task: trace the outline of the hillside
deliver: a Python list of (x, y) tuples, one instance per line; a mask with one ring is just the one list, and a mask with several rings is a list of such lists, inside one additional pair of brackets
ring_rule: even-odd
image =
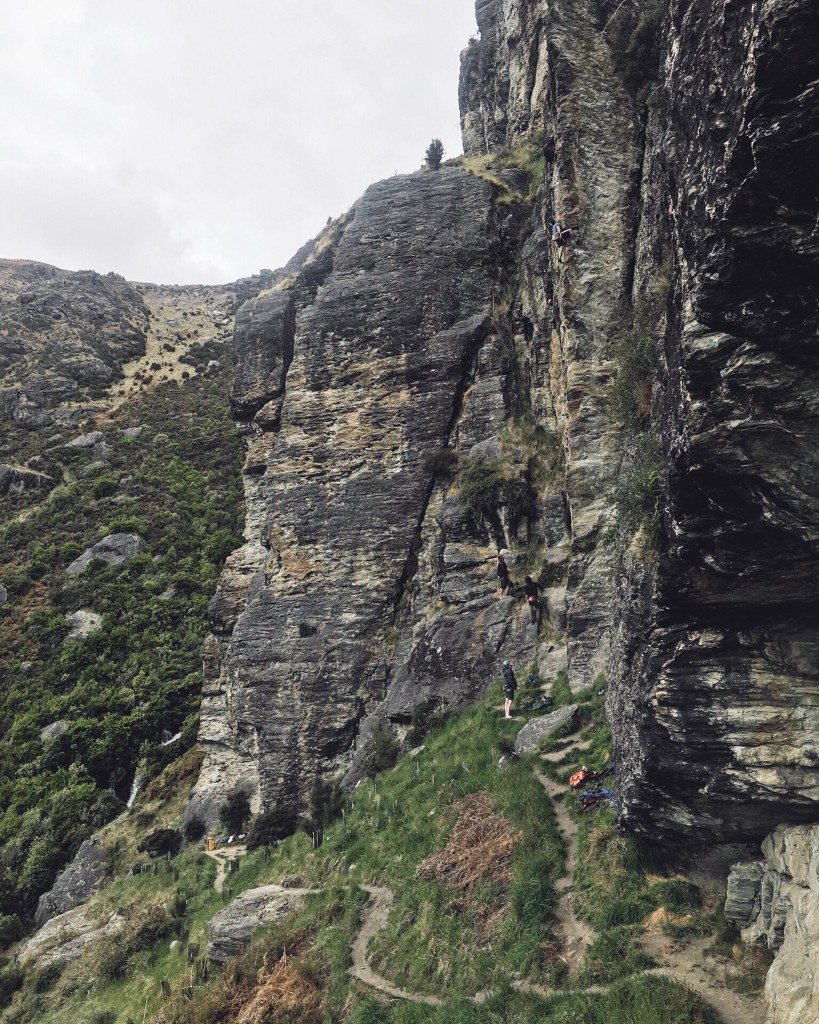
[[(819, 1017), (819, 701), (816, 296), (816, 58), (808, 0), (628, 0), (476, 0), (478, 32), (460, 56), (463, 156), (376, 183), (283, 267), (219, 287), (165, 287), (8, 259), (0, 264), (0, 640), (3, 649), (0, 748), (0, 1001), (5, 1021), (174, 1024), (418, 1020), (660, 1024), (798, 1024)], [(523, 685), (508, 723), (498, 683), (507, 660)], [(583, 765), (606, 774), (573, 792), (567, 779)], [(511, 580), (499, 588), (500, 553)]]

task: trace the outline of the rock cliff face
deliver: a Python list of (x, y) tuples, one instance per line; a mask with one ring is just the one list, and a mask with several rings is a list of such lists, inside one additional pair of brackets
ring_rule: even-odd
[(481, 690), (505, 640), (533, 649), (509, 599), (498, 602), (492, 592), (493, 556), (506, 531), (490, 538), (471, 530), (460, 507), (447, 499), (448, 483), (440, 473), (440, 450), (469, 451), (487, 441), (500, 451), (508, 399), (505, 345), (492, 314), (509, 226), (501, 222), (489, 184), (453, 166), (437, 172), (398, 177), (371, 187), (350, 214), (299, 254), (273, 287), (241, 308), (236, 326), (237, 365), (233, 401), (248, 436), (246, 545), (232, 555), (210, 610), (214, 635), (206, 656), (206, 684), (201, 735), (207, 758), (190, 812), (212, 817), (226, 790), (240, 783), (252, 792), (254, 802), (291, 822), (303, 807), (306, 791), (315, 775), (359, 774), (365, 738), (385, 720), (407, 723), (417, 707), (461, 700)]
[(776, 828), (762, 843), (763, 861), (735, 865), (729, 878), (725, 915), (741, 929), (744, 941), (766, 947), (777, 952), (766, 982), (766, 997), (770, 1005), (772, 1019), (781, 1024), (797, 1024), (814, 1019), (819, 1011), (819, 825)]
[(73, 273), (35, 262), (0, 260), (0, 415), (30, 426), (41, 426), (54, 421), (54, 408), (61, 405), (65, 419), (86, 416), (93, 406), (92, 399), (114, 382), (126, 361), (138, 357), (144, 350), (149, 314), (141, 295), (118, 275), (102, 275), (89, 271)]
[(647, 295), (661, 263), (671, 290), (655, 329), (658, 378), (653, 391), (653, 424), (660, 441), (662, 522), (656, 558), (647, 569), (626, 560), (622, 577), (610, 709), (621, 766), (625, 824), (652, 833), (685, 834), (694, 826), (701, 838), (759, 838), (779, 822), (815, 819), (819, 794), (819, 633), (817, 625), (819, 374), (814, 342), (817, 279), (815, 241), (816, 181), (809, 169), (816, 161), (816, 54), (809, 52), (811, 4), (795, 2), (735, 5), (670, 3), (661, 73), (647, 127), (634, 304)]
[[(565, 663), (575, 691), (607, 676), (624, 824), (671, 840), (694, 827), (702, 839), (759, 839), (776, 824), (817, 816), (817, 622), (816, 362), (808, 341), (815, 308), (815, 183), (808, 172), (814, 143), (810, 3), (793, 0), (773, 4), (671, 3), (658, 19), (659, 66), (638, 69), (651, 98), (644, 112), (607, 26), (618, 5), (569, 0), (478, 0), (479, 35), (462, 54), (461, 101), (465, 162), (375, 185), (351, 212), (300, 253), (237, 317), (234, 407), (247, 435), (247, 544), (232, 556), (213, 605), (202, 732), (207, 761), (193, 807), (212, 819), (218, 801), (236, 784), (292, 821), (315, 774), (360, 777), (374, 731), (403, 728), (418, 709), (468, 700), (496, 675), (499, 655), (538, 664), (549, 678)], [(654, 369), (638, 444), (613, 412), (612, 385), (624, 374), (619, 338), (630, 329), (648, 335)], [(514, 601), (492, 595), (493, 553), (501, 545), (545, 587), (545, 619), (533, 628)], [(513, 513), (499, 491), (477, 516), (465, 497), (464, 468), (476, 462), (524, 481), (529, 508)], [(614, 495), (632, 486), (635, 470), (658, 480), (658, 530), (623, 521)], [(561, 260), (547, 228), (553, 218), (572, 230)], [(456, 463), (427, 458), (443, 446)]]

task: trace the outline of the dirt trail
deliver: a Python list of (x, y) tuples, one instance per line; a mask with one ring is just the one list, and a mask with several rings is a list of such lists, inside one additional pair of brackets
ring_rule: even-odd
[(442, 1000), (434, 996), (405, 990), (393, 985), (379, 974), (371, 967), (367, 954), (368, 945), (373, 937), (386, 926), (389, 914), (394, 898), (393, 893), (388, 888), (365, 885), (361, 887), (370, 895), (370, 902), (364, 912), (361, 928), (354, 941), (352, 948), (352, 963), (349, 973), (367, 986), (391, 997), (422, 1003), (432, 1006), (442, 1006)]
[(247, 848), (243, 845), (231, 847), (224, 847), (213, 851), (207, 850), (204, 851), (207, 856), (214, 860), (216, 864), (216, 875), (214, 879), (214, 889), (221, 894), (228, 874), (230, 862), (243, 856), (247, 853)]
[[(721, 1015), (725, 1024), (753, 1024), (765, 1020), (765, 1007), (762, 998), (738, 994), (729, 988), (721, 968), (705, 951), (711, 940), (706, 937), (680, 947), (661, 932), (648, 928), (641, 938), (642, 947), (659, 965), (635, 974), (666, 977), (689, 989), (713, 1006)], [(570, 973), (580, 965), (585, 950), (595, 934), (587, 924), (577, 918), (571, 906), (572, 876), (577, 863), (577, 826), (564, 804), (565, 787), (536, 770), (535, 774), (552, 802), (558, 827), (566, 844), (565, 872), (554, 884), (559, 894), (556, 916)], [(431, 1006), (442, 1006), (441, 998), (425, 993), (408, 991), (392, 984), (371, 967), (367, 953), (370, 940), (386, 926), (394, 898), (393, 893), (386, 887), (362, 886), (371, 898), (364, 912), (361, 927), (353, 943), (350, 974), (368, 987), (389, 997), (416, 1002)], [(611, 985), (594, 985), (579, 989), (555, 989), (518, 979), (511, 984), (518, 991), (546, 997), (570, 991), (605, 995)], [(546, 760), (557, 761), (570, 752), (581, 753), (587, 748), (580, 732), (574, 742), (553, 755), (543, 755)], [(475, 1004), (484, 1003), (490, 992), (482, 991), (471, 998)]]
[(584, 951), (594, 938), (594, 929), (577, 917), (571, 905), (571, 893), (573, 877), (577, 862), (577, 825), (568, 812), (562, 798), (566, 789), (536, 769), (535, 775), (552, 803), (558, 828), (564, 840), (566, 852), (564, 874), (556, 880), (555, 887), (559, 895), (555, 911), (560, 936), (563, 946), (563, 956), (568, 966), (570, 975), (582, 964)]

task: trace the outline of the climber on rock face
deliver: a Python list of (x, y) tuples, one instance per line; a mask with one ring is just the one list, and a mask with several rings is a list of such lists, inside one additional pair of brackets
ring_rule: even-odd
[(509, 570), (502, 552), (498, 552), (497, 573), (499, 581), (500, 591), (500, 595), (504, 596), (510, 588), (510, 581)]
[(550, 224), (552, 240), (558, 248), (559, 257), (562, 261), (563, 256), (562, 249), (568, 242), (568, 237), (572, 232), (570, 228), (563, 227), (559, 221), (552, 221)]
[(510, 663), (509, 661), (505, 660), (502, 665), (503, 675), (503, 685), (505, 701), (504, 708), (504, 714), (506, 719), (512, 719), (511, 711), (512, 705), (518, 684)]
[(539, 597), (540, 585), (533, 580), (531, 576), (526, 576), (524, 584), (524, 591), (530, 611), (531, 619), (531, 623), (535, 624), (538, 620), (539, 604)]

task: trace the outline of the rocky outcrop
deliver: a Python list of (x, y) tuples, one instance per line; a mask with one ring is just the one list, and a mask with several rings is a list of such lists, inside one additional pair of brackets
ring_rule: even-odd
[(123, 533), (117, 533), (108, 535), (88, 548), (66, 568), (66, 572), (75, 576), (83, 573), (94, 559), (98, 559), (110, 565), (118, 566), (132, 558), (146, 548), (144, 539), (135, 534)]
[(86, 902), (90, 896), (104, 885), (110, 874), (112, 863), (112, 854), (109, 848), (93, 837), (83, 843), (69, 866), (58, 876), (49, 892), (40, 897), (35, 916), (35, 922), (38, 928), (42, 928), (46, 922)]
[(519, 755), (535, 753), (539, 750), (541, 742), (555, 735), (561, 730), (571, 726), (576, 718), (578, 705), (569, 705), (531, 720), (519, 732), (515, 741), (515, 752)]
[(819, 825), (777, 828), (762, 842), (763, 862), (736, 864), (729, 877), (725, 916), (739, 926), (744, 942), (766, 946), (777, 954), (767, 976), (765, 990), (771, 1024), (798, 1024), (819, 1018)]
[(259, 929), (283, 919), (301, 908), (310, 890), (269, 885), (245, 891), (212, 918), (207, 925), (209, 941), (205, 953), (209, 960), (222, 964), (242, 950)]
[(31, 490), (49, 490), (54, 484), (54, 480), (45, 473), (29, 467), (4, 464), (0, 464), (0, 496)]
[[(207, 759), (191, 810), (213, 820), (218, 802), (236, 785), (248, 789), (253, 804), (296, 818), (314, 774), (342, 774), (351, 786), (365, 770), (370, 737), (384, 728), (400, 730), (420, 711), (462, 702), (485, 690), (502, 655), (552, 671), (565, 667), (575, 693), (611, 673), (607, 704), (614, 732), (623, 824), (671, 841), (695, 825), (702, 838), (757, 839), (776, 824), (817, 815), (816, 473), (816, 370), (808, 342), (816, 286), (809, 234), (816, 198), (797, 169), (810, 164), (813, 57), (805, 53), (810, 5), (803, 0), (737, 5), (671, 2), (659, 35), (660, 64), (637, 69), (654, 95), (644, 111), (607, 28), (617, 5), (578, 0), (478, 0), (479, 35), (463, 54), (460, 98), (467, 173), (456, 166), (379, 183), (342, 219), (300, 252), (236, 318), (233, 404), (248, 442), (246, 544), (231, 557), (211, 609), (201, 736)], [(624, 429), (612, 403), (612, 382), (624, 378), (621, 336), (649, 332), (658, 377), (642, 396), (640, 438)], [(512, 566), (528, 542), (526, 561), (543, 587), (544, 621), (532, 627), (514, 596), (500, 599), (489, 590), (497, 547), (509, 548)], [(497, 474), (497, 487), (478, 514), (465, 499), (461, 473), (469, 462)], [(627, 522), (621, 497), (650, 507), (659, 475), (661, 526)], [(572, 234), (562, 254), (551, 242), (547, 224), (556, 217)], [(510, 480), (523, 480), (523, 515), (503, 495)]]
[(117, 274), (101, 275), (90, 271), (70, 272), (34, 262), (4, 260), (0, 262), (0, 414), (28, 426), (40, 426), (55, 421), (57, 407), (62, 407), (63, 419), (87, 415), (93, 408), (93, 400), (117, 378), (124, 363), (144, 352), (149, 313), (139, 292)]
[(92, 914), (87, 907), (79, 906), (51, 918), (30, 938), (20, 945), (16, 957), (17, 962), (24, 967), (30, 967), (41, 973), (52, 968), (62, 970), (79, 958), (89, 944), (98, 940), (114, 937), (125, 928), (126, 918), (116, 912), (100, 918)]
[(635, 280), (635, 307), (655, 339), (658, 378), (653, 391), (652, 422), (660, 452), (662, 517), (656, 556), (643, 565), (625, 556), (617, 615), (617, 642), (608, 704), (617, 755), (622, 767), (623, 822), (631, 828), (672, 837), (697, 831), (701, 838), (758, 839), (780, 822), (814, 820), (819, 812), (819, 591), (819, 501), (815, 486), (819, 432), (819, 370), (812, 350), (816, 312), (815, 179), (806, 169), (816, 160), (816, 54), (809, 44), (814, 5), (794, 0), (773, 4), (672, 3), (664, 34), (661, 74), (648, 121)]

